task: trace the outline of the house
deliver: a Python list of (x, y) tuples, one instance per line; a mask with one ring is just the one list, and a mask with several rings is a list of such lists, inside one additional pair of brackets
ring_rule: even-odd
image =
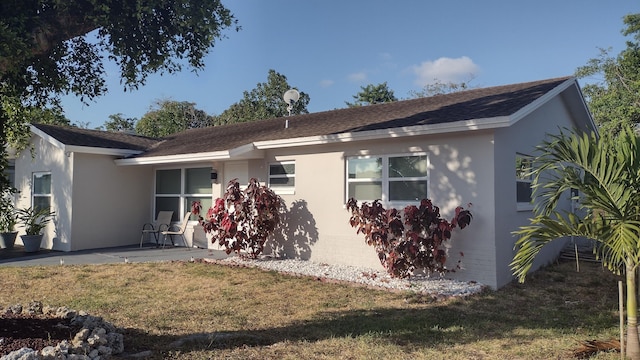
[[(200, 129), (191, 129), (159, 140), (134, 135), (37, 124), (33, 125), (31, 142), (36, 150), (34, 158), (26, 151), (17, 158), (15, 168), (16, 182), (21, 191), (18, 206), (47, 203), (57, 211), (56, 219), (47, 232), (44, 247), (65, 251), (133, 244), (139, 242), (141, 225), (151, 220), (159, 210), (173, 210), (175, 222), (189, 209), (192, 201), (200, 200), (205, 208), (222, 195), (229, 180), (237, 178), (243, 185), (253, 176), (279, 193), (287, 204), (286, 223), (268, 244), (267, 253), (321, 262), (381, 268), (374, 250), (348, 224), (349, 214), (345, 208), (346, 200), (353, 196), (362, 201), (381, 199), (385, 206), (401, 208), (426, 196), (440, 207), (444, 217), (450, 219), (457, 205), (472, 204), (473, 221), (467, 229), (454, 232), (450, 253), (452, 263), (461, 258), (464, 269), (450, 275), (461, 280), (475, 280), (496, 289), (513, 280), (509, 266), (514, 253), (513, 229), (528, 222), (532, 211), (530, 181), (521, 172), (546, 134), (558, 132), (560, 128), (574, 128), (586, 131), (596, 130), (575, 78), (566, 77), (511, 85), (475, 89), (444, 95)], [(537, 267), (554, 259), (567, 240), (546, 247), (538, 258)], [(194, 246), (211, 247), (199, 226), (191, 226), (187, 235)], [(569, 208), (571, 201), (568, 194), (562, 206)]]

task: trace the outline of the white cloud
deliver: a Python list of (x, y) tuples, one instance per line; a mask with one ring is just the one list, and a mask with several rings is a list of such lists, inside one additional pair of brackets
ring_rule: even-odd
[(351, 82), (356, 82), (358, 83), (363, 82), (367, 80), (367, 74), (364, 72), (359, 72), (357, 73), (353, 73), (348, 75), (348, 80)]
[(439, 82), (447, 83), (451, 82), (456, 83), (468, 81), (478, 73), (480, 68), (468, 56), (463, 56), (455, 59), (444, 57), (439, 58), (434, 61), (425, 61), (418, 65), (411, 66), (411, 71), (416, 75), (415, 84), (422, 87), (428, 84)]
[(334, 82), (333, 80), (325, 79), (320, 81), (320, 86), (324, 88), (326, 88), (331, 86), (335, 83)]

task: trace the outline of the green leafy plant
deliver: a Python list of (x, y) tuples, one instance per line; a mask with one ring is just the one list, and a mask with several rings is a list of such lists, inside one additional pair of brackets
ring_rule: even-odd
[(263, 252), (266, 240), (274, 231), (280, 222), (280, 215), (283, 210), (283, 200), (268, 187), (260, 185), (256, 178), (252, 178), (246, 189), (241, 190), (237, 179), (231, 180), (228, 184), (223, 198), (216, 199), (213, 207), (208, 210), (205, 218), (201, 217), (201, 204), (195, 201), (192, 205), (192, 213), (199, 216), (199, 223), (203, 226), (205, 232), (213, 235), (212, 242), (216, 242), (225, 247), (227, 254), (234, 252), (240, 254), (245, 250), (250, 257), (255, 258)]
[(50, 210), (50, 208), (38, 208), (28, 207), (30, 208), (17, 209), (17, 215), (18, 221), (22, 224), (25, 229), (26, 235), (39, 235), (42, 231), (52, 219), (53, 216), (55, 216), (55, 212)]
[(419, 206), (411, 205), (404, 208), (403, 215), (395, 208), (385, 209), (378, 199), (371, 203), (363, 202), (360, 206), (355, 198), (350, 198), (347, 204), (347, 210), (351, 212), (350, 225), (357, 229), (357, 234), (364, 233), (367, 245), (374, 246), (381, 263), (392, 277), (406, 278), (412, 275), (417, 268), (430, 272), (443, 273), (456, 270), (448, 269), (445, 265), (448, 255), (446, 249), (446, 243), (451, 237), (453, 229), (457, 227), (462, 229), (471, 223), (472, 216), (471, 212), (460, 207), (456, 208), (455, 215), (450, 222), (441, 218), (439, 208), (433, 205), (430, 199), (423, 199)]
[(13, 196), (16, 192), (15, 188), (10, 187), (4, 189), (0, 195), (0, 233), (9, 233), (14, 231), (15, 226), (17, 222), (17, 213), (14, 204), (13, 200)]

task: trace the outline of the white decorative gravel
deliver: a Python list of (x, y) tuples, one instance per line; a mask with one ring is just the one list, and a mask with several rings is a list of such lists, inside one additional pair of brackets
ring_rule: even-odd
[(342, 265), (331, 265), (309, 261), (299, 260), (262, 258), (264, 259), (244, 259), (237, 257), (229, 257), (219, 262), (247, 266), (252, 266), (275, 271), (342, 281), (352, 282), (374, 287), (379, 287), (396, 290), (406, 290), (418, 293), (427, 294), (437, 297), (466, 296), (480, 292), (486, 287), (482, 284), (475, 282), (466, 282), (442, 278), (438, 275), (430, 277), (422, 276), (415, 276), (408, 279), (401, 279), (393, 278), (386, 272), (368, 268)]

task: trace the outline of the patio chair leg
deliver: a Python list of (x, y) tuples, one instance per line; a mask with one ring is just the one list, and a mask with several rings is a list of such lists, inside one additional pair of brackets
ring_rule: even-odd
[(191, 247), (193, 247), (189, 245), (185, 236), (183, 235), (185, 234), (182, 234), (183, 240), (184, 243), (186, 248), (189, 250), (191, 250)]

